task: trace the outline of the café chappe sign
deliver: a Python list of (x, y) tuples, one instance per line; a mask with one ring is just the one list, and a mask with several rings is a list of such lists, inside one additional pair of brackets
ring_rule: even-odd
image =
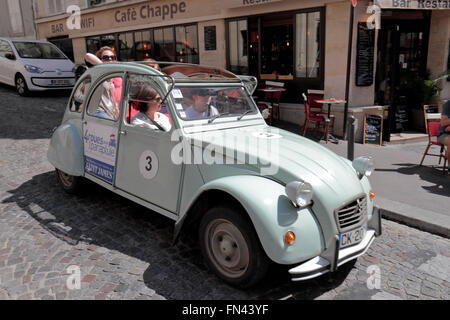
[(406, 9), (435, 10), (442, 9), (440, 10), (450, 9), (450, 0), (376, 0), (374, 3), (383, 9)]

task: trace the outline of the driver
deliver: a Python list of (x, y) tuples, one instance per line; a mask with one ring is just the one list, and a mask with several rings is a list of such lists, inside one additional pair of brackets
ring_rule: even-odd
[(211, 95), (210, 90), (206, 89), (192, 89), (192, 96), (193, 102), (191, 106), (185, 110), (186, 116), (189, 119), (196, 119), (209, 118), (213, 116), (219, 115), (217, 108), (211, 105), (211, 99), (212, 99)]

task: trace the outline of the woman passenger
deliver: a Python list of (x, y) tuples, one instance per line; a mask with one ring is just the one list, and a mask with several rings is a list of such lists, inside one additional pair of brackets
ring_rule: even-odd
[(139, 111), (139, 113), (134, 116), (131, 121), (133, 125), (144, 127), (152, 129), (158, 129), (164, 131), (170, 131), (171, 125), (169, 118), (165, 115), (159, 112), (161, 108), (162, 99), (158, 93), (152, 87), (147, 84), (143, 84), (135, 100), (136, 106)]

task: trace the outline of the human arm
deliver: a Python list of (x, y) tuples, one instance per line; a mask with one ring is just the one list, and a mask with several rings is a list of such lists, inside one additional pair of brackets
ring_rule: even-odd
[(85, 56), (85, 61), (93, 65), (101, 64), (102, 62), (98, 57), (90, 53), (87, 53)]

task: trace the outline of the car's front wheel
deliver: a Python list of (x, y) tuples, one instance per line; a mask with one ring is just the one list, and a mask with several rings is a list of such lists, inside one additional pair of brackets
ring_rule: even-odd
[(26, 96), (29, 94), (29, 90), (25, 79), (24, 78), (21, 74), (19, 74), (16, 76), (15, 83), (15, 87), (17, 91), (20, 96)]
[(255, 231), (244, 215), (243, 211), (231, 207), (223, 206), (218, 206), (209, 210), (204, 216), (200, 224), (199, 235), (200, 244), (202, 252), (209, 267), (222, 279), (234, 286), (246, 288), (256, 284), (266, 273), (269, 265), (269, 261), (260, 244)]
[(70, 194), (75, 194), (79, 192), (81, 188), (82, 181), (82, 177), (73, 176), (62, 171), (56, 168), (56, 172), (58, 180), (60, 184), (65, 191)]

